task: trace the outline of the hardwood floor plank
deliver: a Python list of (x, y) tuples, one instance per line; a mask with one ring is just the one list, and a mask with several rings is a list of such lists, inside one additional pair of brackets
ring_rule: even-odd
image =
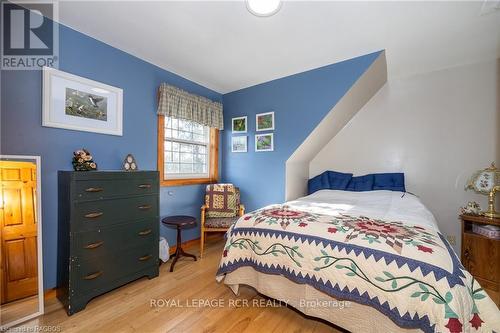
[[(201, 332), (205, 333), (262, 332), (287, 332), (308, 333), (341, 332), (324, 322), (308, 318), (296, 311), (285, 306), (277, 307), (261, 307), (253, 306), (253, 300), (264, 302), (269, 301), (250, 287), (240, 287), (240, 293), (237, 297), (228, 287), (215, 281), (215, 276), (224, 244), (224, 240), (220, 238), (208, 241), (204, 259), (195, 262), (189, 258), (182, 258), (176, 265), (174, 273), (169, 272), (170, 261), (161, 265), (159, 277), (151, 280), (143, 278), (94, 299), (88, 303), (86, 309), (69, 317), (53, 300), (46, 307), (52, 311), (23, 325), (27, 327), (42, 326), (60, 326), (60, 332), (69, 333), (91, 332), (150, 333)], [(189, 252), (198, 254), (198, 246), (189, 248)], [(216, 305), (208, 302), (219, 302), (221, 306)], [(158, 306), (151, 306), (153, 300)]]

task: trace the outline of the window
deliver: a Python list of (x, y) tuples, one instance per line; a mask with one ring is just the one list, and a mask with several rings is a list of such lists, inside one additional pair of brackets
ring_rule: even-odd
[(166, 186), (171, 185), (182, 185), (208, 183), (217, 181), (218, 170), (218, 130), (207, 127), (194, 122), (162, 116), (159, 116), (158, 129), (158, 167), (162, 179), (161, 184)]

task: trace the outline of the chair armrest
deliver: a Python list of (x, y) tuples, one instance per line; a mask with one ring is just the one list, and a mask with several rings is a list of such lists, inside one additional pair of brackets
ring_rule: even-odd
[(245, 213), (245, 206), (242, 204), (240, 204), (239, 207), (239, 216), (243, 216)]
[(201, 206), (201, 211), (203, 211), (203, 212), (208, 208), (206, 204), (205, 204)]

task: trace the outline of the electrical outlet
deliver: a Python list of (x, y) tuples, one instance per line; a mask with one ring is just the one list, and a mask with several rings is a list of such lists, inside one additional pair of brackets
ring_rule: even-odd
[(450, 245), (454, 246), (452, 245), (456, 245), (456, 236), (454, 235), (447, 235), (447, 239), (450, 244)]

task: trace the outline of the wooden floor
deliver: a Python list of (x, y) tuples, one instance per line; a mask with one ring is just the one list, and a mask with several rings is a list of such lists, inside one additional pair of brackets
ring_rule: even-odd
[[(45, 315), (21, 326), (56, 326), (59, 332), (193, 332), (339, 332), (324, 322), (308, 318), (293, 309), (285, 307), (239, 307), (229, 306), (230, 300), (247, 299), (250, 304), (256, 299), (266, 300), (249, 287), (241, 288), (240, 296), (235, 296), (226, 286), (215, 281), (215, 275), (224, 243), (223, 239), (219, 238), (208, 242), (204, 258), (195, 262), (191, 259), (181, 258), (178, 262), (173, 273), (169, 273), (170, 261), (160, 266), (160, 276), (151, 280), (143, 278), (92, 300), (83, 311), (68, 317), (63, 309), (59, 307), (56, 300), (49, 301)], [(172, 300), (181, 307), (171, 307), (166, 305), (162, 307), (151, 307), (151, 300)], [(205, 302), (219, 299), (223, 307), (211, 307), (207, 304), (201, 307), (194, 306), (195, 302)], [(193, 254), (198, 253), (197, 247), (187, 249)]]
[(0, 326), (10, 322), (12, 322), (19, 318), (25, 317), (38, 311), (38, 295), (34, 295), (29, 297), (4, 304), (0, 305)]

